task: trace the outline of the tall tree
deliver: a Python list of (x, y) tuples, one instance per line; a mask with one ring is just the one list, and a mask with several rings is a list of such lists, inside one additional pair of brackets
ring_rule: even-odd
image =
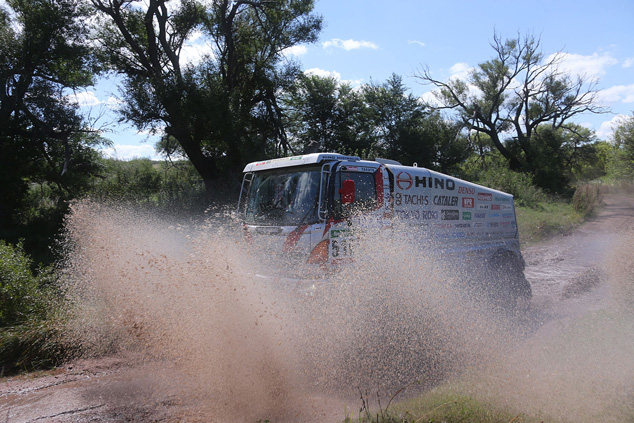
[(420, 100), (408, 92), (400, 76), (393, 74), (388, 80), (380, 84), (373, 83), (361, 87), (374, 139), (375, 148), (381, 154), (404, 163), (417, 163), (423, 166), (445, 172), (449, 172), (469, 154), (468, 146), (464, 138), (459, 136), (460, 126), (444, 121), (438, 114), (425, 107)]
[[(571, 119), (582, 113), (599, 113), (605, 110), (596, 104), (596, 81), (580, 76), (575, 78), (559, 68), (565, 55), (558, 53), (546, 58), (540, 50), (540, 40), (531, 35), (504, 40), (496, 32), (492, 44), (494, 58), (480, 64), (471, 72), (466, 80), (454, 79), (443, 81), (434, 78), (428, 69), (423, 70), (417, 75), (423, 83), (438, 87), (437, 97), (441, 104), (437, 109), (451, 109), (456, 111), (459, 119), (464, 126), (489, 136), (495, 147), (508, 161), (511, 169), (527, 171), (535, 174), (541, 167), (537, 162), (542, 158), (535, 142), (535, 135), (546, 125), (554, 130), (565, 129), (574, 132), (574, 127), (570, 125)], [(513, 139), (519, 148), (511, 150), (505, 141)]]
[(612, 136), (612, 140), (615, 145), (616, 146), (624, 151), (629, 159), (634, 161), (634, 113), (630, 116), (621, 117), (616, 127)]
[(634, 174), (634, 112), (633, 115), (621, 117), (618, 121), (617, 125), (611, 138), (611, 152), (608, 164), (608, 176), (617, 179), (631, 179)]
[(89, 13), (76, 0), (6, 0), (10, 10), (0, 9), (0, 166), (0, 226), (2, 230), (14, 231), (17, 225), (23, 224), (26, 216), (25, 201), (30, 186), (37, 183), (46, 185), (53, 191), (52, 200), (59, 200), (62, 208), (65, 200), (77, 194), (87, 175), (94, 171), (96, 154), (89, 146), (102, 141), (88, 129), (71, 98), (73, 91), (92, 84), (93, 75), (97, 69), (92, 51), (86, 42), (87, 29), (84, 23)]
[(365, 113), (365, 106), (360, 95), (347, 84), (341, 84), (334, 78), (315, 75), (301, 75), (283, 97), (283, 105), (285, 120), (285, 124), (291, 143), (299, 153), (326, 152), (324, 151), (350, 152), (368, 150), (372, 147), (367, 136), (368, 130), (364, 128), (362, 120)]
[[(196, 0), (182, 0), (176, 5), (165, 0), (149, 0), (142, 9), (133, 0), (92, 0), (93, 5), (107, 18), (99, 39), (112, 70), (125, 75), (123, 119), (133, 122), (137, 127), (161, 132), (177, 141), (204, 181), (208, 194), (212, 195), (215, 181), (222, 176), (231, 175), (238, 171), (243, 162), (268, 153), (283, 152), (288, 148), (281, 122), (281, 110), (277, 102), (278, 92), (293, 80), (299, 68), (293, 62), (282, 63), (284, 50), (301, 43), (314, 42), (321, 27), (321, 18), (312, 14), (313, 0), (214, 0), (208, 8)], [(194, 31), (202, 31), (214, 47), (212, 52), (198, 65), (184, 63), (181, 53), (185, 43)]]

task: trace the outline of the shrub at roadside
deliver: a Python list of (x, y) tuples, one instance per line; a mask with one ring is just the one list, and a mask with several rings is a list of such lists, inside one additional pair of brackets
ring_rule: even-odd
[(593, 213), (601, 202), (601, 185), (597, 184), (589, 183), (577, 186), (572, 199), (572, 203), (576, 211), (580, 213), (584, 216), (587, 216)]
[(59, 364), (63, 347), (59, 340), (59, 331), (55, 322), (59, 317), (62, 307), (61, 294), (57, 288), (57, 276), (51, 268), (40, 268), (36, 271), (31, 270), (32, 260), (25, 254), (21, 244), (13, 246), (0, 240), (0, 376), (18, 371), (30, 370)]

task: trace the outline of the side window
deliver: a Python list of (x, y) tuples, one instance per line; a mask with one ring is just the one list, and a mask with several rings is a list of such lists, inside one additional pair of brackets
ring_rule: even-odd
[(352, 212), (362, 212), (371, 210), (377, 207), (377, 198), (375, 176), (371, 173), (362, 173), (358, 172), (340, 171), (338, 174), (335, 186), (335, 211), (337, 216), (342, 216), (348, 213), (347, 209), (342, 205), (341, 198), (341, 194), (339, 194), (339, 190), (342, 186), (343, 181), (348, 180), (354, 181), (355, 185), (355, 201), (352, 207)]

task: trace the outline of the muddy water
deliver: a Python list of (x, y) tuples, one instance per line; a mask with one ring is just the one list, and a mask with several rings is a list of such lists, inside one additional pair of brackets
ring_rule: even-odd
[(8, 422), (153, 421), (339, 421), (360, 406), (359, 392), (384, 398), (409, 383), (417, 382), (405, 396), (457, 376), (468, 382), (470, 392), (525, 412), (541, 413), (552, 420), (573, 421), (620, 420), (622, 404), (632, 400), (634, 373), (634, 333), (628, 313), (633, 303), (631, 259), (634, 255), (630, 242), (634, 203), (633, 198), (610, 195), (601, 214), (572, 234), (526, 249), (527, 275), (534, 292), (531, 310), (509, 325), (507, 317), (489, 313), (461, 295), (451, 265), (432, 261), (421, 251), (404, 255), (403, 246), (388, 239), (368, 242), (352, 272), (332, 278), (313, 296), (299, 296), (253, 278), (251, 270), (269, 257), (251, 254), (228, 225), (177, 225), (140, 212), (85, 203), (76, 206), (68, 224), (68, 245), (73, 254), (66, 267), (75, 306), (73, 323), (66, 328), (69, 340), (82, 346), (85, 357), (109, 352), (108, 358), (82, 359), (43, 377), (5, 379), (0, 386), (0, 417)]

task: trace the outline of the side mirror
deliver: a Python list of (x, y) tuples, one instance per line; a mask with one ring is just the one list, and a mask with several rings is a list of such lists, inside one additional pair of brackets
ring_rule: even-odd
[(355, 183), (352, 179), (347, 179), (342, 182), (342, 188), (338, 191), (341, 195), (341, 199), (342, 205), (346, 205), (351, 204), (355, 202)]

